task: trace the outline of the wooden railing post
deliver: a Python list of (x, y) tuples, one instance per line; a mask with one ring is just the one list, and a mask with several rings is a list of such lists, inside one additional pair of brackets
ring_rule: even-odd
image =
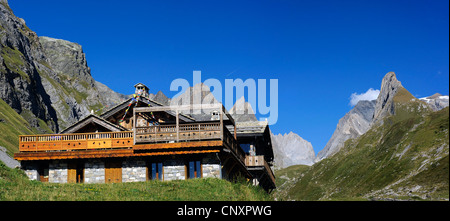
[(176, 113), (176, 141), (179, 142), (179, 111), (177, 108)]
[(136, 143), (136, 110), (137, 109), (133, 108), (133, 123), (132, 121), (133, 127), (133, 145), (137, 144)]
[(223, 119), (223, 110), (221, 110), (219, 111), (220, 121), (220, 137), (223, 142), (224, 139), (224, 130), (223, 126), (224, 128)]

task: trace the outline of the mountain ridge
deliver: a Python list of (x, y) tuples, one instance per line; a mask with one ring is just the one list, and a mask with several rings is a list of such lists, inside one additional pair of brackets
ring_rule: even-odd
[(309, 167), (291, 167), (275, 172), (285, 176), (290, 173), (292, 177), (283, 177), (278, 185), (282, 187), (274, 195), (279, 200), (445, 200), (449, 200), (449, 157), (449, 107), (435, 111), (424, 102), (414, 96), (398, 83), (394, 81), (393, 75), (388, 73), (388, 79), (399, 87), (395, 88), (385, 83), (390, 81), (383, 81), (384, 89), (388, 90), (388, 93), (381, 93), (377, 100), (381, 100), (384, 105), (378, 105), (374, 112), (375, 122), (370, 127), (367, 132), (357, 137), (346, 140), (340, 150)]
[(81, 45), (64, 40), (47, 37), (40, 37), (27, 27), (23, 19), (16, 17), (6, 1), (2, 1), (0, 5), (0, 27), (0, 47), (1, 51), (0, 64), (0, 97), (27, 121), (41, 133), (51, 133), (60, 131), (93, 111), (98, 113), (104, 108), (120, 102), (126, 97), (111, 90), (105, 85), (98, 82), (93, 79), (83, 51)]
[[(347, 140), (361, 136), (373, 126), (383, 124), (383, 120), (384, 118), (395, 114), (395, 105), (394, 98), (395, 96), (397, 101), (409, 102), (408, 101), (423, 102), (422, 108), (427, 109), (426, 105), (434, 111), (437, 111), (449, 106), (448, 96), (443, 96), (438, 93), (428, 97), (417, 99), (408, 91), (403, 87), (400, 81), (398, 81), (394, 72), (388, 72), (383, 78), (382, 80), (380, 93), (376, 100), (368, 101), (361, 100), (343, 117), (339, 121), (334, 132), (324, 148), (319, 152), (315, 161), (315, 163), (338, 152), (344, 145)], [(398, 92), (400, 96), (396, 96)], [(397, 104), (401, 106), (401, 102)]]

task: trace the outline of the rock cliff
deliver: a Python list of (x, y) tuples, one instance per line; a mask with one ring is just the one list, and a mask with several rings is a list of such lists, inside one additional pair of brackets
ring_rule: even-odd
[(19, 18), (14, 15), (6, 0), (0, 2), (0, 49), (1, 53), (0, 60), (0, 98), (3, 100), (40, 132), (44, 133), (50, 130), (57, 131), (59, 130), (57, 113), (52, 104), (50, 97), (46, 91), (42, 81), (41, 73), (45, 72), (50, 75), (56, 75), (50, 68), (46, 60), (44, 52), (37, 35), (27, 27), (24, 20)]
[(340, 119), (335, 131), (330, 139), (324, 148), (318, 153), (317, 157), (317, 161), (328, 157), (332, 155), (341, 149), (344, 145), (345, 141), (352, 138), (356, 138), (365, 133), (369, 129), (371, 125), (376, 103), (376, 100), (368, 101), (362, 100), (357, 103), (353, 109), (348, 112), (345, 116)]
[(300, 164), (309, 166), (313, 164), (316, 157), (311, 143), (301, 137), (295, 133), (291, 132), (283, 135), (281, 134), (275, 135), (271, 134), (272, 143), (274, 154), (274, 167), (277, 169), (285, 168), (294, 165), (298, 165)]
[(380, 92), (376, 101), (375, 110), (373, 116), (373, 123), (382, 122), (383, 118), (389, 115), (393, 115), (395, 107), (394, 106), (393, 99), (399, 88), (403, 88), (400, 81), (398, 81), (394, 72), (389, 72), (383, 77)]
[(64, 128), (72, 124), (87, 115), (92, 111), (98, 114), (102, 112), (103, 108), (108, 108), (123, 101), (126, 97), (113, 91), (103, 84), (94, 80), (91, 74), (83, 51), (81, 45), (64, 40), (47, 37), (39, 37), (39, 41), (43, 47), (46, 58), (47, 57), (49, 65), (57, 75), (53, 77), (44, 77), (44, 85), (52, 100), (53, 105), (58, 113), (59, 124)]
[(433, 111), (437, 111), (449, 106), (449, 96), (444, 96), (438, 93), (428, 97), (421, 98), (419, 99), (427, 103), (428, 105)]
[(39, 37), (27, 27), (24, 20), (14, 15), (6, 0), (2, 0), (0, 4), (0, 47), (1, 51), (0, 62), (0, 98), (10, 106), (41, 133), (58, 132), (93, 111), (99, 113), (105, 108), (120, 102), (126, 97), (117, 93), (93, 79), (81, 46), (75, 43), (47, 37)]

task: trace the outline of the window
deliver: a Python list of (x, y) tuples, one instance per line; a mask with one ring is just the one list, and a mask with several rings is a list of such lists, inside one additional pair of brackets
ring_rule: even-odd
[(201, 166), (201, 162), (199, 161), (189, 161), (188, 166), (188, 176), (186, 176), (190, 179), (195, 178), (201, 178), (202, 176)]
[(150, 163), (149, 166), (149, 178), (153, 180), (162, 180), (163, 178), (163, 167), (162, 163)]

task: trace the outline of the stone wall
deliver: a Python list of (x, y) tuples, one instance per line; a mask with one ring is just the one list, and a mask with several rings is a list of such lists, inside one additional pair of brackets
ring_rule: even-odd
[[(147, 178), (147, 170), (146, 159), (130, 159), (122, 160), (122, 182), (144, 182)], [(163, 163), (163, 180), (167, 181), (174, 180), (186, 180), (186, 166), (187, 158), (176, 159), (178, 158), (166, 159), (162, 161)], [(105, 183), (105, 162), (101, 159), (92, 159), (84, 161), (84, 183)], [(215, 154), (203, 155), (205, 156), (201, 159), (202, 167), (202, 178), (224, 178), (222, 172), (221, 163)], [(68, 161), (60, 160), (49, 161), (49, 177), (48, 182), (55, 183), (67, 183), (68, 175)], [(31, 162), (22, 164), (22, 168), (31, 180), (39, 180), (38, 165)]]
[(21, 165), (22, 171), (23, 169), (26, 175), (27, 175), (30, 180), (39, 180), (39, 176), (37, 168), (37, 164), (35, 163), (26, 162), (22, 162)]
[(67, 183), (68, 175), (68, 163), (63, 161), (55, 160), (56, 161), (51, 161), (49, 164), (49, 178), (48, 182), (53, 183)]
[(185, 165), (184, 161), (178, 160), (168, 160), (163, 163), (163, 180), (169, 181), (167, 180), (183, 180), (186, 178)]
[(202, 167), (202, 177), (205, 178), (222, 178), (221, 173), (221, 168), (220, 164), (203, 164)]
[(87, 183), (105, 183), (105, 164), (103, 161), (99, 160), (91, 160), (85, 162), (84, 177), (84, 182)]
[(210, 155), (206, 155), (202, 160), (202, 177), (205, 178), (222, 178), (222, 174), (221, 165), (219, 160), (215, 154), (208, 154)]
[(139, 160), (133, 160), (127, 161), (129, 160), (122, 162), (122, 182), (141, 182), (146, 181), (146, 171), (147, 173), (146, 165), (145, 161)]

